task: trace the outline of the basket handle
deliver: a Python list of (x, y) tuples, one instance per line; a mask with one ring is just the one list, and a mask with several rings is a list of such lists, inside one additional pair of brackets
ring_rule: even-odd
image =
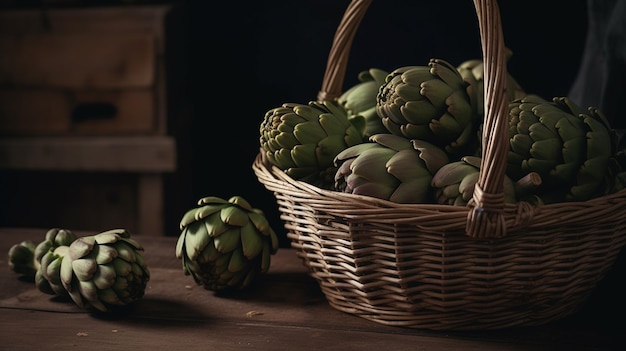
[[(506, 98), (506, 83), (507, 75), (504, 43), (499, 8), (496, 0), (473, 0), (477, 15), (481, 40), (484, 70), (484, 115), (482, 139), (482, 158), (479, 178), (475, 187), (473, 197), (468, 204), (469, 209), (466, 226), (466, 234), (471, 237), (488, 239), (506, 236), (506, 225), (503, 214), (504, 206), (504, 190), (503, 185), (509, 144), (508, 137), (508, 102)], [(372, 0), (351, 0), (335, 33), (321, 87), (317, 97), (319, 101), (334, 99), (341, 95), (351, 46), (356, 32)]]

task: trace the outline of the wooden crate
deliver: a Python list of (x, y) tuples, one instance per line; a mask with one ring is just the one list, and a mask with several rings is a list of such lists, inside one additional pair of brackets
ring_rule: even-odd
[(164, 80), (163, 59), (164, 51), (162, 22), (167, 10), (166, 6), (122, 7), (57, 9), (44, 12), (36, 9), (0, 12), (0, 131), (0, 135), (149, 135), (163, 132), (165, 125), (162, 84)]
[[(136, 231), (150, 235), (165, 235), (165, 176), (178, 171), (177, 140), (168, 130), (165, 66), (165, 22), (172, 9), (170, 5), (132, 6), (53, 8), (44, 11), (38, 8), (0, 11), (0, 175), (24, 172), (28, 177), (12, 178), (23, 191), (23, 198), (39, 199), (39, 195), (46, 194), (44, 201), (54, 204), (55, 218), (66, 219), (77, 216), (94, 225), (92, 231), (100, 228), (97, 218), (112, 223), (116, 217), (120, 226), (129, 226)], [(65, 202), (51, 191), (36, 190), (20, 179), (38, 177), (42, 174), (61, 179), (72, 173), (71, 187), (65, 186), (78, 201)], [(103, 207), (103, 193), (99, 190), (110, 188), (111, 184), (100, 187), (94, 179), (120, 179), (117, 198), (133, 198), (117, 207)], [(35, 205), (21, 204), (31, 208), (32, 224), (47, 217)], [(45, 183), (52, 187), (60, 187), (52, 183)]]

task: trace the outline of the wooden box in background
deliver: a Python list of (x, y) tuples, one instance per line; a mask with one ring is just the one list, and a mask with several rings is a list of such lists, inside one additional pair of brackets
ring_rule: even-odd
[[(164, 177), (177, 171), (177, 140), (168, 130), (165, 57), (165, 19), (171, 9), (170, 5), (146, 5), (142, 6), (122, 6), (8, 10), (0, 12), (0, 171), (4, 172), (4, 204), (0, 220), (4, 226), (43, 224), (94, 230), (123, 226), (134, 232), (153, 235), (164, 235)], [(55, 197), (59, 186), (72, 193), (71, 202)], [(54, 215), (41, 213), (50, 205), (54, 206)], [(28, 206), (20, 197), (33, 199)], [(25, 207), (32, 210), (20, 217)], [(9, 201), (17, 206), (6, 206)]]
[(164, 76), (161, 65), (164, 52), (163, 19), (168, 7), (121, 7), (7, 11), (0, 15), (0, 116), (11, 116), (0, 121), (0, 133), (6, 135), (143, 135), (163, 132), (165, 120), (162, 89)]

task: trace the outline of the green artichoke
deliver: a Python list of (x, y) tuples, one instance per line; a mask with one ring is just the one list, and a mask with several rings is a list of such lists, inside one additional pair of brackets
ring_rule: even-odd
[[(481, 122), (484, 116), (484, 64), (482, 60), (478, 59), (472, 59), (461, 63), (461, 64), (456, 67), (463, 79), (469, 84), (468, 91), (473, 104), (475, 104), (478, 117)], [(507, 72), (506, 97), (509, 102), (519, 99), (527, 95), (525, 91), (511, 74)], [(510, 51), (507, 52), (510, 58)]]
[(64, 287), (61, 280), (61, 267), (64, 257), (68, 255), (69, 251), (69, 246), (61, 245), (44, 254), (41, 259), (39, 268), (36, 275), (36, 285), (39, 291), (49, 294), (65, 297), (69, 296), (69, 292)]
[(335, 177), (335, 189), (343, 192), (369, 196), (383, 199), (399, 203), (428, 203), (433, 202), (431, 183), (433, 174), (450, 160), (444, 150), (423, 140), (409, 140), (404, 137), (392, 134), (377, 134), (370, 137), (370, 142), (357, 145), (348, 148), (337, 155), (335, 162), (338, 168)]
[(608, 194), (620, 191), (626, 188), (626, 129), (618, 129), (614, 130), (615, 140), (615, 151), (609, 162), (609, 171), (607, 178), (606, 193)]
[(265, 273), (270, 269), (271, 257), (278, 249), (278, 238), (261, 209), (254, 208), (241, 196), (234, 196), (227, 200), (217, 197), (206, 197), (199, 200), (199, 207), (186, 211), (180, 223), (181, 232), (176, 245), (176, 257), (182, 261), (184, 275), (191, 275), (197, 284), (214, 291), (241, 290), (248, 288), (261, 273)]
[(390, 133), (383, 124), (382, 120), (378, 115), (376, 106), (377, 104), (377, 96), (380, 88), (385, 82), (388, 72), (375, 68), (368, 69), (370, 70), (360, 72), (358, 76), (359, 83), (351, 87), (347, 90), (338, 98), (338, 102), (349, 112), (349, 118), (351, 119), (358, 115), (362, 116), (365, 120), (365, 125), (364, 138), (368, 138), (372, 135), (382, 133)]
[(37, 266), (34, 255), (35, 245), (34, 241), (26, 240), (12, 246), (8, 252), (8, 263), (11, 270), (29, 278), (33, 278), (37, 270)]
[(349, 120), (347, 112), (337, 101), (313, 102), (302, 104), (285, 103), (280, 107), (274, 108), (267, 112), (260, 126), (260, 144), (266, 160), (288, 174), (291, 178), (326, 188), (332, 186), (332, 176), (335, 172), (333, 165), (333, 159), (339, 152), (348, 147), (362, 142), (365, 125), (363, 116), (355, 116)]
[(469, 84), (465, 82), (456, 68), (446, 61), (439, 59), (431, 59), (428, 66), (408, 66), (399, 68), (393, 71), (387, 76), (385, 84), (381, 86), (377, 99), (377, 111), (383, 123), (392, 134), (404, 136), (410, 139), (417, 139), (426, 141), (441, 147), (450, 154), (464, 154), (466, 149), (475, 149), (476, 130), (479, 122), (474, 101), (477, 99), (468, 92)]
[(37, 288), (42, 292), (53, 295), (59, 295), (63, 296), (68, 295), (61, 283), (60, 278), (60, 265), (63, 258), (67, 251), (65, 248), (70, 245), (73, 241), (77, 239), (76, 235), (70, 230), (59, 228), (52, 228), (46, 232), (44, 240), (37, 245), (34, 252), (35, 259), (38, 268), (35, 275), (35, 283)]
[(138, 300), (144, 296), (146, 286), (150, 278), (150, 273), (142, 255), (143, 247), (131, 237), (130, 233), (123, 229), (115, 229), (92, 235), (79, 238), (72, 242), (62, 260), (60, 270), (60, 276), (62, 284), (74, 302), (83, 309), (95, 309), (104, 312), (109, 311), (114, 308), (125, 306)]
[[(449, 163), (441, 167), (434, 175), (431, 183), (433, 187), (436, 201), (440, 204), (463, 206), (467, 205), (470, 199), (473, 197), (474, 189), (479, 177), (481, 158), (473, 156), (465, 156), (460, 160)], [(517, 201), (515, 186), (511, 179), (505, 176), (504, 181), (504, 202), (513, 203)]]
[(606, 119), (598, 109), (590, 108), (585, 112), (566, 97), (556, 97), (548, 101), (534, 95), (529, 95), (521, 99), (513, 101), (510, 105), (510, 120), (509, 125), (510, 145), (506, 173), (514, 180), (519, 179), (531, 172), (539, 173), (543, 183), (538, 190), (538, 194), (545, 203), (568, 201), (584, 201), (604, 194), (610, 159), (614, 151), (614, 135)]

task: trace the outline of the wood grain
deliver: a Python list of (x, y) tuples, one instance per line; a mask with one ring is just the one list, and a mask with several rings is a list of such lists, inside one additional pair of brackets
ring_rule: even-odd
[[(70, 349), (116, 350), (131, 347), (136, 349), (233, 350), (319, 350), (378, 350), (382, 349), (430, 351), (455, 350), (620, 350), (626, 346), (621, 327), (608, 328), (598, 321), (571, 319), (539, 327), (467, 332), (439, 332), (381, 325), (331, 308), (292, 249), (281, 249), (273, 256), (270, 270), (250, 290), (230, 295), (220, 295), (197, 286), (190, 277), (183, 274), (181, 264), (174, 256), (175, 238), (137, 235), (133, 236), (145, 247), (144, 256), (151, 271), (151, 278), (144, 297), (121, 315), (93, 315), (79, 309), (72, 302), (56, 299), (37, 291), (31, 282), (22, 280), (6, 267), (0, 270), (0, 340), (5, 350)], [(46, 229), (18, 228), (1, 228), (0, 233), (0, 251), (7, 252), (11, 245), (22, 240), (41, 240)], [(93, 234), (89, 232), (76, 232), (78, 236)]]

